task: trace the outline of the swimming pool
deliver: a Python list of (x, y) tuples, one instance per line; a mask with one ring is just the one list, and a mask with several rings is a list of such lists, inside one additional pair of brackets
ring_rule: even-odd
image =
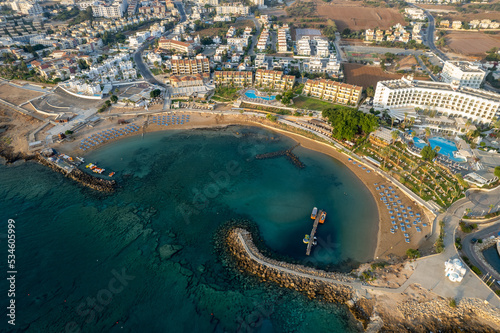
[(257, 96), (255, 92), (255, 90), (249, 90), (245, 92), (245, 94), (246, 96), (253, 99), (258, 98), (265, 100), (275, 100), (275, 95), (267, 96)]
[[(458, 150), (454, 142), (440, 137), (434, 137), (429, 139), (430, 144), (433, 149), (437, 146), (441, 147), (440, 148), (439, 154), (446, 156), (453, 161), (458, 162), (465, 162), (465, 160), (461, 158), (454, 157), (453, 152)], [(425, 141), (419, 138), (415, 137), (413, 139), (416, 147), (421, 148), (425, 147), (427, 145)]]

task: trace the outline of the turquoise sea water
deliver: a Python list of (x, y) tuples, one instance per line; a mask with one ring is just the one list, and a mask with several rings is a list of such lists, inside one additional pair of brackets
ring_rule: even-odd
[[(375, 202), (361, 182), (343, 165), (330, 157), (299, 147), (293, 151), (307, 166), (301, 171), (283, 158), (256, 161), (255, 154), (290, 148), (294, 143), (291, 139), (262, 129), (243, 127), (231, 127), (223, 130), (203, 130), (159, 132), (127, 138), (107, 145), (85, 156), (87, 162), (93, 162), (109, 171), (115, 171), (120, 187), (115, 194), (103, 194), (84, 188), (45, 167), (32, 163), (17, 163), (11, 166), (0, 165), (0, 241), (6, 257), (6, 225), (9, 218), (16, 220), (16, 280), (17, 329), (36, 332), (302, 332), (313, 330), (317, 332), (358, 332), (360, 328), (344, 306), (309, 300), (299, 293), (264, 283), (256, 284), (240, 273), (222, 265), (214, 251), (214, 234), (218, 226), (231, 219), (249, 219), (257, 224), (267, 246), (276, 253), (318, 266), (334, 266), (340, 270), (348, 270), (353, 262), (370, 260), (376, 244), (377, 214)], [(328, 212), (327, 222), (318, 229), (318, 246), (307, 259), (302, 238), (311, 228), (310, 214), (313, 205)], [(10, 330), (5, 319), (0, 325), (2, 331)], [(7, 307), (7, 297), (1, 297), (1, 306)], [(4, 282), (0, 291), (5, 295), (8, 284)], [(1, 260), (0, 269), (7, 271), (5, 261)]]

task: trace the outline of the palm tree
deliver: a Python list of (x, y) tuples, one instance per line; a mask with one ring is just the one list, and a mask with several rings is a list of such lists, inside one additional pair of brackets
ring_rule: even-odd
[(384, 169), (386, 164), (387, 158), (389, 156), (390, 148), (388, 146), (384, 147), (381, 151), (381, 154), (384, 158), (384, 162), (383, 167)]
[(393, 129), (394, 119), (396, 118), (392, 117), (391, 118), (391, 130)]
[(494, 206), (495, 205), (491, 204), (490, 203), (489, 208), (488, 215), (490, 213)]
[(430, 138), (431, 132), (429, 128), (425, 128), (425, 135), (428, 140), (429, 136)]
[(392, 144), (394, 144), (397, 139), (398, 139), (399, 135), (398, 131), (392, 131), (391, 134), (392, 140), (393, 138)]
[(406, 124), (408, 113), (409, 112), (405, 112), (404, 115), (405, 115), (403, 124), (403, 128), (407, 127), (406, 126)]

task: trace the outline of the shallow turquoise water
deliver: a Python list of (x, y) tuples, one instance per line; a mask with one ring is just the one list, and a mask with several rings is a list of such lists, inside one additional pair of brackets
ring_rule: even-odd
[[(75, 326), (83, 332), (119, 331), (124, 332), (248, 332), (302, 332), (313, 329), (319, 332), (359, 331), (359, 326), (343, 306), (312, 301), (293, 291), (280, 289), (272, 285), (251, 283), (238, 272), (223, 266), (214, 252), (213, 239), (217, 227), (229, 219), (249, 219), (257, 224), (268, 247), (277, 253), (319, 266), (333, 266), (347, 271), (352, 262), (370, 260), (376, 244), (377, 220), (376, 205), (369, 192), (347, 168), (333, 158), (298, 147), (295, 152), (307, 166), (300, 171), (285, 159), (255, 160), (255, 154), (288, 148), (294, 144), (290, 139), (262, 129), (238, 127), (222, 130), (168, 131), (127, 138), (90, 153), (85, 159), (115, 173), (121, 187), (113, 194), (101, 194), (85, 188), (42, 166), (30, 162), (0, 167), (0, 197), (1, 233), (5, 232), (8, 217), (16, 220), (17, 290), (18, 328), (36, 332), (71, 332)], [(327, 222), (319, 228), (318, 245), (307, 259), (302, 238), (311, 228), (310, 212), (313, 206), (328, 210)], [(159, 248), (166, 244), (182, 247), (169, 258), (160, 259)], [(4, 320), (1, 324), (2, 331), (8, 329)], [(4, 282), (1, 292), (5, 292), (7, 286)], [(0, 269), (6, 270), (4, 259)], [(2, 298), (2, 306), (6, 305), (6, 298)]]

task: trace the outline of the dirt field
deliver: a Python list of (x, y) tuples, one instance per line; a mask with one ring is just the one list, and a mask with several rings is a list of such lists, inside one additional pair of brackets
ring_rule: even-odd
[[(459, 13), (453, 6), (441, 5), (418, 5), (423, 8), (428, 9), (432, 12), (434, 16), (444, 19), (465, 21), (469, 22), (473, 20), (489, 19), (498, 21), (499, 13), (494, 11), (490, 11), (479, 9), (475, 12), (463, 13)], [(462, 7), (466, 8), (471, 6), (467, 4)], [(492, 1), (487, 4), (491, 4), (499, 1)]]
[(414, 56), (407, 56), (405, 57), (404, 57), (398, 62), (399, 66), (398, 70), (411, 70), (414, 65), (416, 66), (417, 65), (417, 61)]
[[(205, 29), (195, 32), (201, 36), (199, 37), (204, 37), (208, 36), (210, 37), (218, 35), (221, 32), (227, 32), (228, 28), (208, 28), (210, 29)], [(230, 24), (233, 26), (238, 29), (238, 28), (242, 28), (243, 29), (247, 26), (251, 27), (249, 28), (254, 28), (255, 26), (254, 22), (251, 20), (240, 20), (242, 21), (237, 21), (233, 24)]]
[(16, 105), (22, 104), (22, 103), (27, 101), (33, 98), (43, 95), (42, 93), (26, 89), (18, 88), (14, 86), (7, 84), (2, 84), (0, 87), (0, 98), (5, 100)]
[(475, 32), (451, 32), (446, 36), (447, 46), (454, 52), (465, 55), (484, 55), (486, 51), (487, 51), (494, 47), (500, 47), (500, 35), (492, 35)]
[(334, 20), (339, 30), (342, 30), (346, 28), (353, 30), (364, 30), (369, 28), (373, 29), (376, 27), (383, 29), (387, 29), (392, 26), (398, 23), (406, 25), (403, 17), (396, 9), (384, 8), (378, 8), (362, 7), (360, 3), (356, 2), (353, 2), (342, 5), (330, 3), (326, 3), (322, 1), (318, 3), (316, 12), (318, 16), (328, 19), (329, 18)]
[(354, 84), (366, 88), (369, 86), (373, 86), (375, 89), (377, 82), (382, 80), (397, 79), (401, 78), (403, 76), (400, 74), (393, 74), (385, 73), (380, 67), (376, 66), (370, 66), (352, 63), (345, 63), (344, 66), (344, 73), (347, 83)]

